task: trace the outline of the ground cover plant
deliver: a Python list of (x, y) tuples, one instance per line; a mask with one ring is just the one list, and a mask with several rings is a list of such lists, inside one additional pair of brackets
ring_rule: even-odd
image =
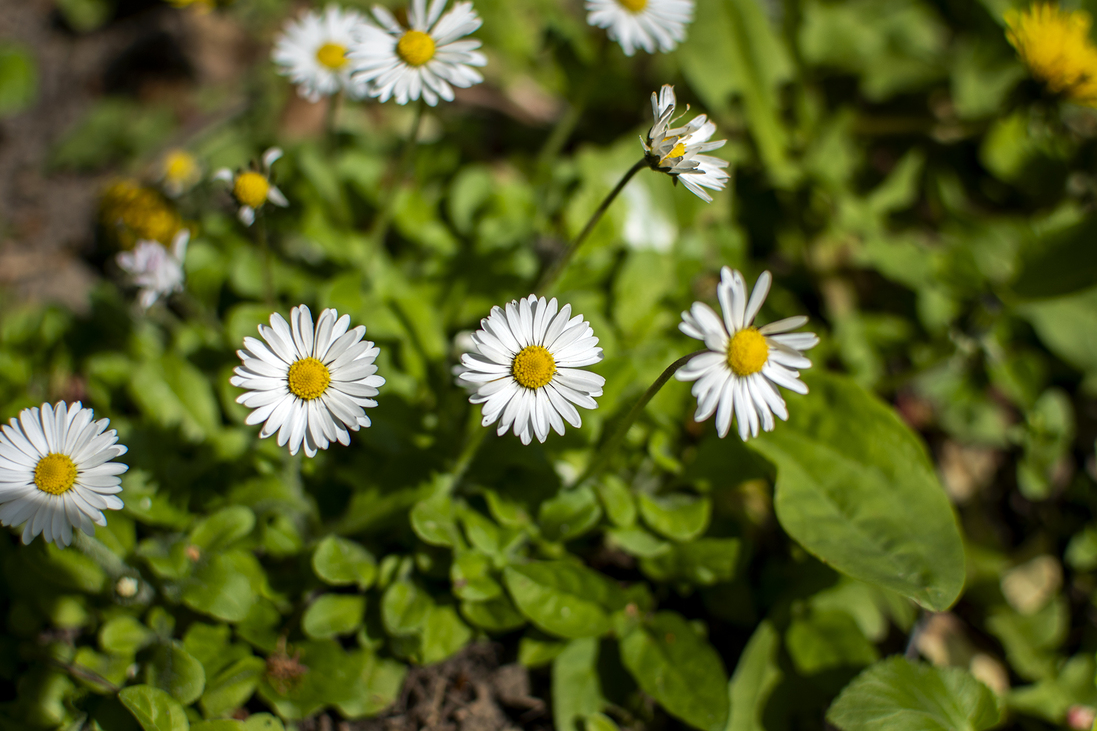
[[(1097, 454), (1097, 251), (1094, 240), (1097, 62), (1088, 5), (1011, 4), (1006, 0), (560, 0), (315, 4), (267, 0), (58, 0), (0, 10), (14, 29), (0, 50), (0, 237), (0, 574), (0, 727), (162, 731), (247, 729), (697, 729), (723, 731), (1097, 728)], [(46, 294), (14, 274), (58, 219), (73, 221), (40, 266)]]

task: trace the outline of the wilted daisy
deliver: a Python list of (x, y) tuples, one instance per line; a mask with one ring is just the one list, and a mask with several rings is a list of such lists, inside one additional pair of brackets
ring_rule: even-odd
[(163, 157), (160, 164), (160, 177), (161, 185), (165, 193), (171, 197), (178, 197), (195, 186), (202, 178), (202, 169), (195, 156), (185, 150), (179, 149), (174, 149), (167, 152)]
[(1048, 3), (1037, 3), (1024, 11), (1009, 10), (1004, 16), (1008, 27), (1006, 36), (1033, 76), (1045, 84), (1051, 93), (1058, 94), (1078, 103), (1097, 107), (1097, 49), (1090, 39), (1091, 16), (1083, 10), (1067, 11)]
[(632, 56), (638, 47), (649, 53), (654, 53), (657, 47), (660, 52), (672, 52), (678, 43), (684, 41), (686, 36), (685, 27), (693, 20), (694, 0), (586, 0), (588, 14), (587, 22), (595, 27), (606, 28), (609, 38), (619, 43), (626, 55)]
[(258, 326), (263, 342), (247, 336), (244, 341), (245, 350), (236, 351), (244, 363), (235, 369), (232, 385), (248, 390), (236, 400), (254, 411), (246, 418), (249, 425), (264, 423), (259, 436), (266, 439), (276, 432), (278, 446), (289, 445), (290, 454), (296, 454), (303, 444), (306, 456), (312, 457), (335, 441), (348, 446), (350, 433), (372, 424), (364, 409), (378, 405), (373, 398), (386, 380), (378, 375), (375, 360), (380, 350), (372, 342), (364, 339), (365, 327), (361, 326), (349, 330), (350, 316), (339, 317), (335, 309), (324, 309), (315, 325), (309, 307), (302, 305), (291, 309), (289, 324), (279, 313), (271, 314), (270, 327)]
[(695, 381), (691, 391), (699, 402), (694, 419), (701, 422), (716, 413), (716, 427), (721, 438), (727, 435), (734, 412), (742, 440), (758, 435), (759, 427), (770, 432), (775, 426), (774, 416), (787, 421), (787, 407), (777, 388), (781, 386), (805, 395), (809, 389), (799, 378), (799, 370), (810, 367), (812, 363), (801, 353), (820, 342), (814, 333), (790, 332), (808, 322), (805, 316), (790, 317), (758, 328), (752, 324), (769, 291), (771, 280), (770, 272), (763, 272), (749, 297), (742, 273), (723, 267), (717, 293), (723, 315), (722, 319), (706, 304), (696, 301), (689, 312), (683, 312), (679, 329), (690, 337), (704, 341), (709, 351), (696, 356), (674, 375), (679, 381)]
[(183, 264), (190, 234), (187, 229), (182, 229), (175, 237), (170, 251), (156, 241), (139, 241), (133, 251), (118, 253), (117, 260), (119, 267), (129, 274), (133, 284), (140, 288), (139, 301), (142, 307), (148, 308), (162, 296), (166, 296), (183, 289), (184, 275)]
[(405, 29), (388, 10), (374, 5), (373, 14), (382, 27), (365, 26), (361, 42), (348, 53), (354, 67), (355, 82), (370, 85), (370, 96), (379, 98), (383, 102), (393, 97), (401, 106), (422, 97), (427, 104), (435, 106), (440, 98), (447, 101), (455, 99), (452, 87), (466, 88), (482, 81), (482, 76), (471, 67), (487, 65), (487, 58), (476, 50), (482, 44), (476, 39), (458, 40), (478, 29), (482, 23), (470, 2), (459, 2), (442, 17), (447, 0), (432, 0), (428, 11), (425, 0), (413, 0), (408, 12), (409, 29)]
[(262, 171), (250, 170), (242, 171), (235, 174), (227, 168), (223, 168), (215, 173), (214, 178), (232, 184), (232, 195), (240, 205), (237, 217), (248, 227), (254, 222), (256, 210), (268, 201), (282, 207), (288, 206), (288, 201), (278, 188), (270, 182), (270, 166), (284, 154), (280, 148), (270, 148), (262, 155)]
[(52, 407), (48, 404), (20, 411), (19, 417), (0, 427), (0, 520), (5, 527), (26, 523), (21, 537), (25, 545), (40, 533), (46, 541), (65, 547), (71, 543), (73, 526), (92, 536), (96, 525), (106, 526), (103, 510), (120, 510), (124, 504), (116, 494), (122, 491), (119, 476), (128, 469), (127, 465), (109, 461), (126, 453), (127, 447), (117, 444), (116, 430), (105, 431), (110, 419), (94, 420), (93, 411), (75, 403), (70, 406), (62, 401)]
[(366, 97), (367, 85), (351, 81), (352, 68), (346, 53), (358, 41), (367, 22), (359, 12), (329, 5), (322, 14), (314, 11), (307, 12), (299, 19), (288, 23), (276, 41), (272, 55), (273, 61), (282, 67), (278, 72), (287, 76), (296, 84), (299, 95), (313, 102), (344, 90), (350, 98), (359, 99)]
[(706, 202), (711, 202), (712, 198), (703, 188), (723, 190), (729, 177), (726, 171), (727, 161), (702, 153), (723, 147), (727, 140), (709, 141), (716, 130), (715, 124), (707, 119), (706, 115), (700, 115), (681, 127), (670, 127), (677, 121), (674, 117), (676, 102), (673, 86), (665, 84), (658, 94), (652, 92), (651, 101), (655, 122), (643, 144), (648, 164), (655, 170), (665, 172), (684, 184), (691, 192)]
[(545, 442), (550, 428), (563, 435), (565, 421), (577, 428), (581, 426), (581, 418), (575, 406), (591, 409), (598, 407), (593, 397), (601, 396), (605, 378), (580, 368), (602, 361), (603, 354), (591, 327), (580, 314), (571, 318), (571, 305), (558, 308), (556, 298), (548, 301), (531, 294), (527, 298), (507, 304), (505, 309), (495, 306), (488, 317), (481, 320), (481, 329), (472, 334), (475, 351), (462, 356), (459, 383), (473, 391), (469, 402), (483, 405), (482, 423), (485, 427), (498, 421), (497, 434), (501, 435), (510, 429), (527, 445), (534, 434), (540, 442)]

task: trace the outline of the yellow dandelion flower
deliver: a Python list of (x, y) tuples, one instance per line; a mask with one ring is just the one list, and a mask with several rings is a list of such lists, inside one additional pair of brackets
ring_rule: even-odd
[(1081, 104), (1097, 106), (1097, 49), (1090, 38), (1091, 16), (1084, 11), (1066, 11), (1054, 4), (1036, 3), (1024, 11), (1009, 10), (1004, 17), (1008, 27), (1006, 35), (1033, 76), (1045, 84), (1049, 91)]
[(111, 185), (105, 190), (100, 202), (100, 219), (104, 227), (116, 240), (120, 248), (130, 249), (140, 240), (156, 241), (168, 246), (183, 225), (177, 212), (158, 192), (130, 180), (122, 180)]

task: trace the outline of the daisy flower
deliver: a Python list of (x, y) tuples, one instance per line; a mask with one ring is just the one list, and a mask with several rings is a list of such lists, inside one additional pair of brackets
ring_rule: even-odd
[(298, 20), (289, 22), (276, 40), (272, 55), (273, 61), (281, 67), (279, 73), (288, 76), (297, 87), (300, 96), (312, 102), (344, 90), (353, 100), (366, 97), (367, 85), (351, 82), (352, 69), (346, 52), (356, 44), (366, 24), (365, 17), (353, 10), (345, 10), (330, 4), (322, 14), (314, 11), (307, 12)]
[(694, 419), (701, 422), (716, 413), (716, 425), (720, 438), (727, 436), (734, 411), (740, 437), (744, 440), (759, 433), (759, 426), (766, 431), (772, 431), (775, 425), (774, 416), (787, 421), (787, 407), (777, 388), (781, 386), (804, 395), (809, 389), (799, 378), (799, 370), (810, 367), (811, 363), (801, 352), (818, 345), (819, 339), (814, 333), (790, 332), (808, 322), (805, 316), (790, 317), (758, 328), (752, 324), (769, 291), (772, 275), (767, 271), (760, 276), (749, 298), (744, 280), (740, 272), (723, 267), (717, 293), (723, 315), (722, 319), (706, 304), (696, 301), (689, 312), (683, 312), (679, 329), (688, 336), (703, 341), (709, 350), (693, 358), (674, 375), (679, 381), (694, 381), (692, 392), (699, 402)]
[(632, 56), (638, 47), (649, 53), (654, 53), (657, 47), (660, 52), (672, 52), (678, 43), (684, 41), (686, 36), (685, 27), (693, 20), (694, 0), (586, 0), (586, 7), (588, 11), (587, 23), (593, 26), (607, 29), (609, 38), (619, 43), (626, 55)]
[(160, 175), (161, 187), (169, 197), (176, 198), (192, 188), (202, 179), (202, 169), (195, 156), (185, 150), (179, 149), (167, 151), (160, 163)]
[(487, 57), (475, 50), (481, 45), (479, 40), (458, 40), (478, 29), (482, 22), (473, 9), (471, 2), (459, 2), (442, 17), (447, 0), (432, 0), (428, 11), (425, 0), (413, 0), (407, 16), (411, 27), (405, 30), (388, 10), (374, 5), (373, 14), (382, 27), (365, 25), (360, 43), (348, 53), (354, 67), (355, 82), (370, 85), (370, 96), (379, 98), (383, 102), (394, 96), (397, 103), (403, 105), (422, 97), (427, 104), (435, 106), (440, 98), (451, 102), (454, 98), (453, 86), (466, 88), (482, 81), (482, 76), (471, 67), (487, 65)]
[(183, 289), (184, 277), (183, 264), (190, 234), (187, 229), (183, 229), (175, 235), (170, 252), (157, 242), (143, 240), (138, 242), (133, 251), (118, 253), (117, 260), (119, 267), (129, 274), (133, 284), (140, 288), (139, 301), (142, 307), (147, 309), (161, 297)]
[(650, 130), (646, 141), (642, 141), (647, 160), (652, 169), (664, 172), (672, 176), (676, 182), (680, 181), (693, 193), (706, 202), (711, 202), (712, 198), (703, 188), (722, 190), (728, 182), (727, 161), (702, 153), (723, 147), (727, 140), (709, 141), (716, 130), (715, 124), (707, 119), (706, 115), (700, 115), (681, 127), (670, 127), (677, 121), (674, 117), (676, 101), (673, 85), (663, 85), (659, 93), (652, 93), (651, 100), (653, 114), (655, 121)]
[(349, 315), (339, 316), (335, 309), (324, 309), (315, 325), (309, 307), (302, 305), (291, 309), (289, 324), (279, 313), (271, 314), (270, 327), (258, 326), (263, 342), (250, 337), (244, 339), (245, 350), (236, 351), (242, 362), (231, 381), (232, 385), (248, 390), (236, 400), (254, 411), (246, 418), (249, 425), (264, 423), (259, 436), (266, 439), (276, 433), (278, 446), (289, 445), (290, 454), (296, 454), (303, 445), (306, 456), (311, 457), (334, 441), (348, 446), (351, 432), (370, 426), (371, 422), (364, 409), (378, 405), (373, 398), (386, 380), (377, 375), (375, 361), (379, 351), (372, 341), (364, 340), (365, 326), (349, 329)]
[(73, 526), (92, 536), (96, 525), (106, 526), (103, 510), (120, 510), (124, 504), (116, 494), (122, 491), (119, 476), (128, 469), (127, 465), (109, 461), (126, 453), (127, 447), (117, 444), (116, 430), (105, 431), (110, 419), (94, 420), (93, 411), (75, 403), (70, 406), (62, 401), (52, 407), (48, 404), (23, 410), (0, 431), (0, 525), (13, 526), (25, 523), (22, 535), (23, 544), (29, 544), (39, 533), (48, 542), (64, 547), (71, 543)]
[(547, 301), (532, 294), (520, 301), (513, 301), (504, 308), (494, 307), (489, 317), (481, 320), (481, 329), (472, 334), (474, 351), (462, 356), (459, 384), (472, 390), (470, 403), (483, 404), (482, 425), (486, 427), (498, 421), (497, 435), (502, 435), (511, 428), (524, 444), (529, 444), (533, 435), (543, 444), (551, 428), (562, 435), (565, 421), (578, 429), (582, 424), (576, 405), (590, 410), (598, 407), (593, 397), (601, 396), (605, 378), (580, 368), (602, 361), (603, 354), (591, 327), (581, 315), (571, 316), (571, 305), (558, 308), (556, 298)]
[(267, 150), (262, 157), (262, 172), (251, 170), (242, 171), (235, 174), (227, 168), (220, 169), (213, 176), (215, 180), (219, 180), (232, 184), (232, 195), (240, 205), (237, 217), (248, 227), (254, 222), (256, 210), (268, 201), (281, 207), (289, 206), (288, 201), (278, 188), (270, 182), (270, 166), (283, 155), (282, 150), (275, 147)]
[(1068, 11), (1048, 3), (1035, 3), (1025, 11), (1009, 10), (1004, 15), (1007, 26), (1007, 38), (1033, 76), (1040, 81), (1054, 94), (1060, 94), (1074, 102), (1097, 107), (1097, 48), (1090, 39), (1091, 16), (1083, 10)]

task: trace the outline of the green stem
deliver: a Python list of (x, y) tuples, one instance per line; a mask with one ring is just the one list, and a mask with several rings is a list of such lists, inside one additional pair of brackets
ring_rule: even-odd
[(536, 288), (536, 292), (543, 292), (547, 290), (553, 285), (575, 254), (578, 249), (595, 227), (611, 204), (635, 174), (649, 165), (647, 158), (642, 158), (624, 174), (617, 184), (595, 211), (585, 226), (579, 234), (541, 279)]
[(575, 487), (581, 486), (594, 478), (603, 470), (633, 424), (653, 397), (678, 370), (695, 357), (709, 351), (705, 350), (698, 350), (679, 359), (666, 368), (663, 372), (648, 389), (620, 423), (613, 434), (602, 446), (586, 470), (575, 483)]
[(337, 149), (337, 133), (335, 124), (338, 108), (342, 99), (342, 91), (329, 95), (325, 118), (325, 140), (330, 152)]
[(271, 255), (265, 220), (265, 216), (261, 210), (256, 210), (255, 231), (256, 242), (261, 250), (264, 299), (266, 304), (273, 310), (275, 303)]
[(480, 426), (480, 417), (474, 408), (470, 414), (470, 423), (466, 432), (467, 436), (462, 451), (457, 460), (446, 492), (450, 493), (454, 492), (463, 479), (485, 439), (489, 428)]
[(405, 142), (391, 183), (386, 191), (380, 206), (379, 213), (369, 234), (369, 239), (376, 245), (382, 244), (386, 235), (394, 213), (394, 205), (397, 194), (410, 165), (416, 149), (417, 139), (426, 108), (425, 102), (421, 99), (418, 104), (411, 130)]

